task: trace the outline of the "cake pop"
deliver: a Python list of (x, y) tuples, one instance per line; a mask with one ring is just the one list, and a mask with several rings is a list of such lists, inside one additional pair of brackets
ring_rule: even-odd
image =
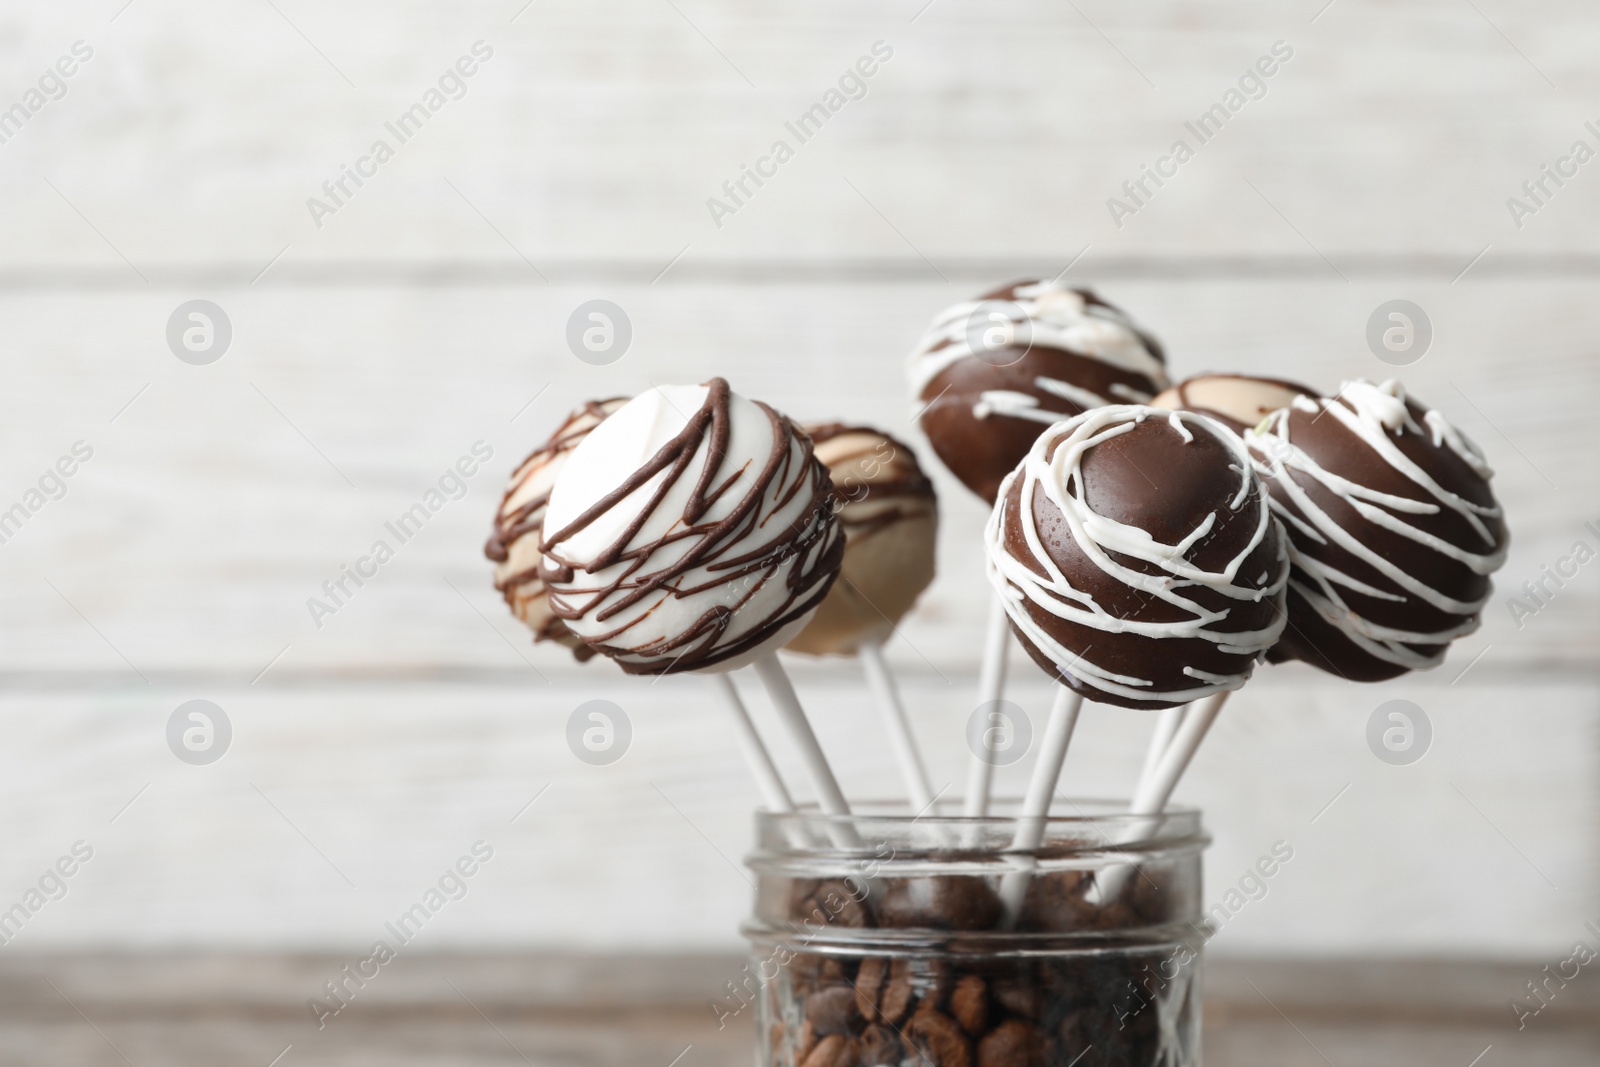
[(1318, 397), (1317, 391), (1291, 381), (1234, 374), (1207, 374), (1191, 377), (1163, 391), (1150, 401), (1150, 406), (1167, 410), (1185, 410), (1215, 418), (1239, 435), (1261, 423), (1268, 415), (1289, 405), (1298, 396)]
[(1440, 664), (1451, 641), (1475, 630), (1491, 591), (1490, 575), (1504, 563), (1510, 536), (1489, 483), (1492, 474), (1479, 449), (1440, 414), (1410, 397), (1398, 382), (1347, 381), (1333, 399), (1298, 398), (1245, 439), (1262, 464), (1273, 509), (1285, 523), (1292, 565), (1288, 597), (1289, 627), (1268, 655), (1274, 663), (1296, 658), (1353, 681), (1379, 681)]
[(936, 811), (936, 799), (897, 687), (882, 652), (882, 645), (934, 576), (937, 505), (933, 489), (908, 446), (872, 428), (834, 423), (808, 427), (818, 459), (827, 466), (833, 483), (835, 509), (846, 539), (840, 576), (809, 625), (787, 645), (790, 650), (815, 654), (857, 654), (878, 703), (894, 756), (915, 810)]
[(1097, 408), (1053, 427), (1034, 444), (1022, 464), (1006, 481), (985, 531), (991, 580), (1001, 595), (1013, 627), (1032, 658), (1063, 683), (1089, 699), (1132, 708), (1163, 708), (1241, 687), (1285, 628), (1282, 602), (1288, 575), (1287, 545), (1242, 440), (1203, 415), (1129, 405)]
[(550, 610), (547, 589), (539, 574), (542, 521), (553, 485), (572, 450), (602, 421), (628, 401), (626, 397), (587, 402), (569, 414), (547, 441), (536, 448), (515, 470), (495, 516), (494, 528), (484, 547), (484, 555), (495, 563), (494, 584), (513, 614), (533, 630), (535, 641), (553, 640), (571, 649), (580, 663), (593, 656), (594, 651), (567, 628)]
[(1089, 409), (1109, 404), (1144, 403), (1168, 385), (1162, 347), (1123, 312), (1087, 290), (1038, 279), (1002, 287), (974, 301), (954, 305), (939, 314), (912, 353), (910, 369), (913, 396), (923, 405), (918, 422), (944, 465), (970, 489), (992, 504), (1002, 479), (1014, 469), (1046, 426)]
[[(715, 378), (702, 385), (658, 387), (629, 402), (606, 419), (571, 453), (552, 490), (543, 528), (541, 576), (549, 588), (551, 611), (584, 641), (631, 673), (725, 672), (753, 663), (813, 778), (822, 808), (830, 814), (850, 814), (848, 805), (775, 652), (806, 625), (838, 574), (845, 541), (832, 507), (832, 482), (804, 433), (776, 410), (733, 393), (724, 379)], [(831, 831), (844, 846), (859, 843), (851, 827), (835, 825)], [(725, 694), (737, 695), (724, 677), (716, 683)]]
[(846, 539), (840, 577), (807, 627), (788, 644), (789, 650), (813, 654), (853, 654), (864, 642), (881, 643), (934, 578), (938, 512), (933, 487), (907, 445), (872, 428), (833, 423), (806, 427), (818, 459), (827, 467), (832, 481), (835, 509)]
[(734, 669), (781, 645), (804, 627), (837, 575), (845, 542), (832, 510), (832, 486), (826, 469), (814, 458), (809, 441), (789, 420), (769, 407), (736, 395), (720, 377), (702, 385), (657, 388), (627, 403), (594, 429), (569, 456), (551, 493), (543, 527), (541, 576), (549, 588), (551, 612), (583, 640), (633, 674)]

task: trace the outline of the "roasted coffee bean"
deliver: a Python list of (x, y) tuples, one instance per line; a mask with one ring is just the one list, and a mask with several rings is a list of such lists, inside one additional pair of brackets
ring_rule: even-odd
[(905, 957), (893, 959), (890, 965), (887, 982), (879, 1002), (879, 1013), (882, 1021), (896, 1026), (905, 1019), (917, 999), (917, 991), (911, 960)]
[(791, 982), (796, 992), (803, 995), (834, 985), (848, 985), (853, 979), (852, 969), (854, 965), (853, 961), (811, 953), (797, 954), (789, 965)]
[(796, 1050), (795, 1062), (799, 1063), (805, 1060), (818, 1044), (818, 1037), (813, 1027), (809, 1021), (805, 1021), (802, 1025)]
[(835, 985), (811, 994), (805, 1000), (805, 1018), (819, 1035), (847, 1034), (853, 1031), (861, 1021), (861, 1015), (857, 1008), (856, 991), (850, 985)]
[(977, 1067), (1047, 1067), (1052, 1058), (1051, 1042), (1046, 1034), (1033, 1024), (1012, 1018), (1002, 1023), (979, 1041), (977, 1049)]
[(969, 1035), (976, 1037), (987, 1028), (989, 1015), (986, 983), (978, 975), (968, 974), (957, 979), (950, 997), (950, 1013)]
[(878, 1022), (883, 1019), (879, 1009), (889, 974), (890, 961), (881, 957), (870, 957), (863, 960), (859, 967), (855, 984), (855, 989), (858, 1012), (869, 1022)]
[(800, 1067), (860, 1067), (859, 1056), (853, 1040), (847, 1036), (835, 1034), (822, 1039), (802, 1062)]
[(1084, 899), (1085, 875), (1076, 871), (1064, 871), (1045, 874), (1030, 881), (1018, 921), (1018, 929), (1025, 931), (1067, 932), (1092, 928), (1095, 911), (1094, 906)]
[(903, 1046), (896, 1032), (888, 1026), (872, 1025), (867, 1027), (857, 1039), (861, 1067), (899, 1067), (905, 1055)]
[(924, 928), (944, 930), (990, 930), (998, 924), (1003, 910), (1000, 900), (984, 878), (974, 876), (944, 876), (935, 878), (886, 879), (880, 896), (874, 902), (879, 925), (892, 928)]
[(872, 925), (871, 916), (865, 902), (866, 895), (864, 883), (840, 879), (818, 882), (807, 895), (799, 899), (791, 914), (791, 920), (802, 926), (837, 926), (858, 928)]
[(1170, 872), (1161, 870), (1148, 870), (1141, 868), (1130, 881), (1126, 898), (1134, 911), (1142, 921), (1157, 925), (1170, 921), (1173, 917), (1176, 903), (1170, 889)]
[(1037, 1022), (1043, 1015), (1043, 990), (1040, 983), (1029, 976), (991, 979), (991, 990), (995, 1001), (1009, 1014)]
[(972, 1067), (972, 1052), (970, 1042), (954, 1019), (935, 1010), (927, 1009), (918, 1011), (904, 1027), (905, 1036), (929, 1067)]
[(1103, 906), (1095, 913), (1094, 925), (1098, 930), (1108, 931), (1134, 928), (1141, 924), (1132, 906), (1122, 897)]

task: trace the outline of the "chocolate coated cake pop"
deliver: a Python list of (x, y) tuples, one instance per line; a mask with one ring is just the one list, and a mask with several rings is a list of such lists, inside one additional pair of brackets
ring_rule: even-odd
[(1204, 416), (1128, 404), (1094, 409), (1055, 426), (1041, 436), (1005, 484), (985, 531), (989, 573), (1022, 644), (1039, 665), (1090, 700), (1136, 708), (1165, 708), (1242, 686), (1284, 629), (1283, 597), (1288, 575), (1287, 544), (1241, 439)]
[(1062, 419), (1107, 404), (1144, 403), (1168, 385), (1162, 347), (1119, 309), (1086, 290), (1040, 280), (1012, 284), (940, 312), (911, 355), (911, 392), (922, 406), (919, 423), (942, 462), (971, 490), (993, 503), (1001, 480), (1015, 468), (1044, 428)]
[(596, 425), (627, 402), (627, 397), (588, 402), (571, 413), (548, 439), (533, 451), (515, 470), (496, 514), (494, 529), (484, 547), (485, 556), (495, 563), (494, 582), (513, 614), (533, 630), (536, 641), (554, 640), (572, 649), (579, 662), (590, 658), (594, 653), (550, 611), (547, 590), (539, 575), (541, 527), (550, 492), (568, 456)]
[(1451, 641), (1474, 630), (1492, 589), (1489, 575), (1504, 562), (1509, 539), (1502, 512), (1488, 483), (1493, 474), (1476, 446), (1435, 411), (1410, 398), (1398, 381), (1375, 384), (1365, 381), (1346, 382), (1334, 399), (1298, 399), (1245, 439), (1265, 469), (1273, 507), (1285, 524), (1293, 566), (1288, 599), (1290, 625), (1269, 657), (1274, 662), (1297, 658), (1354, 681), (1376, 681), (1440, 664)]
[(832, 424), (806, 427), (818, 459), (830, 470), (836, 511), (846, 539), (840, 577), (807, 627), (787, 645), (790, 650), (814, 654), (849, 654), (855, 652), (863, 639), (883, 639), (933, 580), (938, 513), (934, 490), (909, 447), (887, 434), (867, 427)]
[(837, 575), (845, 542), (832, 508), (832, 483), (806, 437), (786, 417), (763, 404), (735, 395), (719, 377), (704, 385), (654, 388), (614, 412), (571, 453), (551, 493), (545, 520), (541, 576), (549, 587), (551, 611), (576, 634), (632, 674), (734, 669), (783, 644), (805, 625)]

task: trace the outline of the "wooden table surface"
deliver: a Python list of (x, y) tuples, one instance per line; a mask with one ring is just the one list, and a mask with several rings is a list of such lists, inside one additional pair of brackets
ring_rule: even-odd
[[(751, 1033), (743, 1019), (719, 1031), (709, 1003), (741, 961), (716, 956), (615, 958), (502, 955), (402, 955), (362, 988), (347, 1008), (318, 1028), (306, 1000), (352, 959), (312, 955), (8, 956), (0, 961), (0, 1064), (6, 1065), (328, 1067), (503, 1064), (716, 1067), (750, 1063)], [(1600, 1062), (1600, 983), (1582, 972), (1519, 1032), (1508, 1001), (1543, 964), (1414, 961), (1274, 962), (1212, 961), (1207, 977), (1206, 1054), (1211, 1067), (1347, 1067), (1473, 1067), (1590, 1065)]]

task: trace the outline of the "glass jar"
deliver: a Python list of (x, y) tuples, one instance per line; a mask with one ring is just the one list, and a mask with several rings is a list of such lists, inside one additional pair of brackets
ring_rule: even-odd
[(1016, 804), (995, 804), (1000, 815), (984, 819), (919, 817), (886, 805), (860, 807), (853, 816), (758, 814), (757, 846), (747, 863), (757, 876), (754, 913), (742, 930), (753, 948), (747, 974), (728, 991), (740, 1008), (754, 1002), (760, 1067), (1190, 1067), (1200, 1062), (1200, 961), (1207, 933), (1200, 914), (1201, 852), (1208, 843), (1197, 810), (1177, 808), (1157, 817), (1131, 817), (1124, 803), (1081, 801), (1056, 804), (1072, 814), (1027, 821), (1006, 815)]

